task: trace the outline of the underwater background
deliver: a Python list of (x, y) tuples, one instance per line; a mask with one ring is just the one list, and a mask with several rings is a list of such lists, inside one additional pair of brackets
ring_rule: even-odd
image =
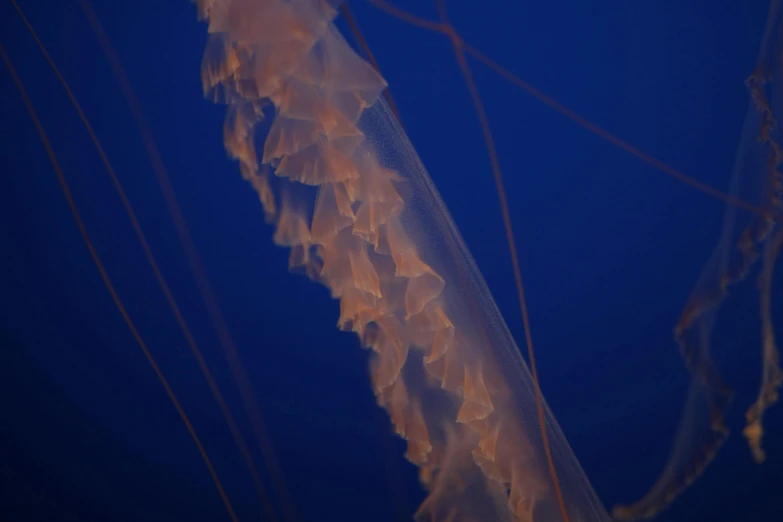
[[(604, 506), (633, 501), (647, 491), (667, 459), (689, 380), (671, 331), (719, 236), (726, 204), (677, 181), (576, 124), (469, 58), (490, 122), (506, 184), (525, 281), (543, 393)], [(192, 440), (113, 303), (80, 236), (44, 150), (8, 72), (0, 72), (0, 179), (0, 521), (229, 520), (226, 511)], [(367, 370), (367, 354), (352, 335), (336, 331), (338, 306), (326, 290), (286, 271), (288, 252), (273, 245), (258, 199), (222, 146), (223, 109), (203, 99), (199, 71), (207, 30), (185, 0), (95, 1), (93, 6), (139, 98), (191, 234), (257, 398), (299, 520), (407, 521), (423, 498), (414, 467), (401, 458), (405, 443), (392, 435), (386, 413), (375, 405)], [(749, 98), (744, 83), (755, 67), (769, 5), (761, 1), (696, 0), (637, 3), (616, 0), (544, 2), (447, 2), (452, 22), (466, 41), (575, 112), (645, 152), (711, 186), (727, 192)], [(224, 419), (144, 255), (116, 191), (77, 114), (12, 5), (0, 5), (0, 41), (15, 64), (48, 133), (87, 228), (125, 306), (201, 438), (240, 520), (264, 520), (261, 502)], [(451, 212), (516, 340), (524, 339), (518, 301), (488, 155), (469, 94), (448, 39), (404, 23), (360, 0), (348, 2), (396, 101), (403, 126)], [(119, 177), (175, 299), (260, 467), (261, 459), (236, 384), (196, 284), (125, 98), (78, 1), (18, 1), (79, 100)], [(732, 436), (705, 473), (658, 521), (783, 521), (783, 412), (777, 404), (765, 416), (767, 462), (755, 465), (741, 433), (745, 410), (755, 398), (760, 374), (760, 323), (754, 274), (731, 291), (712, 334), (716, 359), (736, 393), (728, 421)], [(434, 2), (400, 0), (393, 4), (434, 21), (438, 16)], [(349, 27), (338, 17), (338, 25), (351, 42)]]

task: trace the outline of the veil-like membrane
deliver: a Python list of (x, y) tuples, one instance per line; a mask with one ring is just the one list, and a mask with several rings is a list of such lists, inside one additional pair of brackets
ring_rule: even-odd
[[(420, 479), (429, 494), (415, 516), (420, 521), (562, 521), (539, 433), (533, 386), (528, 370), (478, 270), (427, 173), (405, 135), (380, 96), (387, 85), (377, 72), (351, 49), (331, 22), (336, 15), (336, 3), (323, 0), (197, 0), (200, 16), (208, 21), (210, 38), (203, 60), (202, 77), (207, 96), (228, 105), (224, 134), (227, 152), (239, 161), (241, 172), (257, 191), (268, 220), (275, 224), (274, 243), (290, 248), (289, 267), (328, 287), (340, 304), (339, 329), (356, 332), (363, 346), (372, 351), (371, 377), (378, 403), (388, 411), (397, 433), (408, 441), (406, 458), (420, 468)], [(554, 459), (570, 521), (609, 520), (548, 408), (545, 416)]]
[[(649, 492), (637, 503), (614, 508), (612, 517), (623, 520), (650, 519), (667, 506), (703, 473), (729, 435), (725, 418), (733, 393), (712, 358), (710, 336), (730, 286), (746, 279), (757, 264), (761, 264), (757, 281), (760, 302), (762, 353), (762, 375), (758, 398), (747, 411), (744, 433), (755, 461), (764, 461), (762, 418), (765, 410), (777, 401), (779, 388), (783, 382), (779, 352), (776, 346), (771, 313), (771, 290), (773, 271), (783, 239), (782, 215), (783, 178), (779, 170), (783, 160), (779, 124), (783, 119), (783, 12), (779, 0), (772, 0), (756, 69), (747, 82), (751, 98), (733, 171), (731, 191), (733, 196), (764, 209), (761, 215), (744, 214), (732, 206), (727, 208), (722, 231), (717, 247), (698, 280), (675, 328), (675, 338), (692, 376), (692, 381), (672, 450), (663, 471)], [(746, 345), (735, 349), (748, 349)]]

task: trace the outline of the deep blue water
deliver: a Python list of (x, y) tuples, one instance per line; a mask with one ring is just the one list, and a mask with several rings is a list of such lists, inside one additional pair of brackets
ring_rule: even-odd
[[(605, 506), (637, 498), (657, 475), (667, 455), (688, 381), (671, 330), (719, 235), (724, 204), (674, 180), (571, 122), (476, 62), (470, 61), (496, 140), (516, 230), (544, 394)], [(1, 260), (0, 520), (227, 520), (226, 513), (190, 437), (108, 295), (83, 244), (46, 155), (8, 73), (0, 73)], [(223, 109), (202, 98), (199, 69), (207, 32), (189, 1), (93, 2), (139, 97), (191, 232), (257, 396), (301, 520), (403, 520), (422, 499), (413, 467), (400, 458), (405, 446), (391, 435), (384, 412), (376, 407), (367, 376), (366, 356), (352, 336), (336, 332), (337, 305), (324, 289), (286, 271), (287, 252), (274, 246), (255, 195), (226, 156), (222, 143)], [(615, 0), (547, 2), (448, 2), (453, 24), (472, 45), (571, 109), (637, 147), (705, 183), (726, 191), (748, 101), (744, 83), (756, 61), (768, 5), (760, 1), (699, 0), (638, 3)], [(0, 5), (0, 39), (16, 65), (47, 130), (88, 229), (133, 320), (201, 436), (241, 520), (262, 520), (260, 503), (230, 433), (145, 258), (118, 197), (75, 111), (10, 4)], [(522, 340), (522, 327), (495, 189), (478, 120), (447, 38), (404, 24), (360, 1), (349, 2), (397, 102), (403, 124), (458, 225), (515, 337)], [(77, 1), (19, 1), (80, 101), (117, 172), (170, 287), (243, 432), (250, 436), (250, 425), (125, 100)], [(728, 420), (734, 434), (707, 473), (661, 520), (783, 521), (783, 411), (779, 405), (767, 415), (769, 461), (755, 466), (741, 436), (742, 414), (755, 397), (759, 368), (758, 309), (752, 280), (732, 291), (715, 331), (718, 360), (738, 394)], [(430, 19), (438, 18), (434, 3), (402, 0), (395, 4)]]

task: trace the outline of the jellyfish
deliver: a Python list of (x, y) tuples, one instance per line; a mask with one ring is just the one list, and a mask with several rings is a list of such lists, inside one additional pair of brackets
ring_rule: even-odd
[[(732, 175), (731, 194), (739, 198), (754, 203), (764, 210), (759, 214), (743, 214), (733, 207), (727, 207), (720, 237), (715, 250), (705, 266), (675, 327), (674, 335), (692, 378), (677, 434), (668, 459), (659, 477), (648, 492), (634, 504), (616, 506), (612, 513), (614, 518), (621, 520), (651, 519), (672, 502), (705, 471), (729, 436), (726, 415), (733, 398), (733, 391), (713, 358), (711, 337), (723, 302), (728, 296), (731, 287), (750, 277), (754, 266), (760, 264), (757, 280), (761, 333), (761, 376), (757, 398), (747, 409), (743, 432), (754, 460), (759, 463), (765, 460), (763, 418), (766, 410), (776, 402), (783, 380), (772, 315), (772, 286), (774, 269), (783, 240), (783, 230), (780, 226), (783, 182), (780, 166), (783, 160), (779, 132), (781, 84), (781, 54), (783, 50), (783, 20), (779, 1), (772, 0), (756, 68), (746, 82), (750, 98)], [(745, 350), (751, 347), (742, 345), (735, 348)]]
[[(415, 515), (417, 520), (606, 520), (606, 516), (549, 410), (536, 414), (533, 381), (438, 193), (386, 102), (380, 97), (388, 85), (372, 66), (353, 51), (331, 22), (338, 12), (328, 1), (252, 1), (198, 1), (200, 16), (208, 21), (210, 37), (203, 57), (202, 78), (207, 97), (228, 105), (224, 129), (225, 148), (257, 193), (267, 219), (275, 225), (274, 243), (290, 249), (289, 268), (325, 285), (341, 305), (337, 328), (354, 333), (371, 353), (371, 382), (378, 404), (386, 409), (397, 433), (407, 441), (406, 459), (419, 467), (420, 480), (430, 493)], [(263, 145), (256, 148), (258, 130), (264, 130)], [(539, 438), (537, 426), (543, 420), (544, 439)]]

